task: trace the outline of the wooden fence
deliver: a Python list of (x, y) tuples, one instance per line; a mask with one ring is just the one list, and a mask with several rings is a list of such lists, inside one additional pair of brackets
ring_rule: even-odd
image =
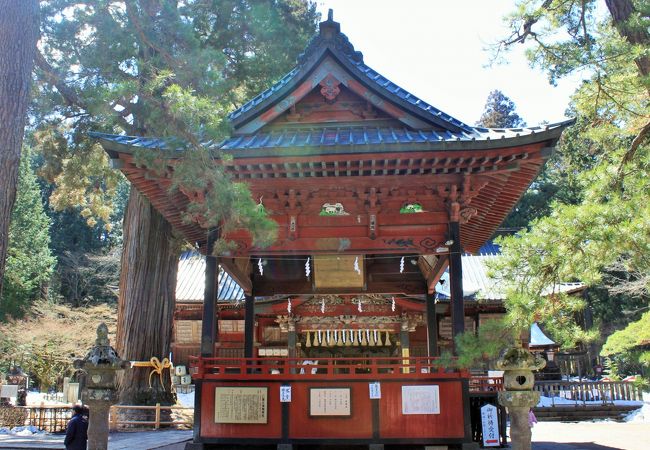
[[(115, 430), (120, 426), (125, 426), (139, 428), (153, 427), (158, 430), (161, 426), (187, 426), (191, 427), (193, 425), (194, 407), (172, 406), (161, 406), (159, 403), (154, 406), (116, 405), (110, 407), (109, 424), (110, 430)], [(120, 411), (133, 411), (141, 411), (145, 412), (143, 420), (120, 420)], [(175, 418), (173, 412), (188, 412), (187, 417)], [(169, 411), (169, 416), (171, 420), (163, 420), (163, 411)], [(146, 412), (153, 412), (153, 420), (150, 420), (151, 414)]]
[(0, 427), (33, 426), (48, 432), (56, 433), (65, 431), (68, 422), (72, 416), (72, 411), (71, 406), (63, 405), (48, 405), (42, 404), (38, 406), (10, 407), (3, 407), (3, 413), (0, 418)]
[[(162, 406), (158, 404), (154, 406), (113, 405), (110, 409), (109, 423), (112, 431), (121, 426), (127, 426), (137, 428), (159, 428), (168, 426), (175, 427), (191, 427), (193, 424), (194, 408), (178, 406)], [(5, 426), (9, 427), (20, 426), (34, 426), (41, 430), (53, 433), (60, 433), (65, 431), (68, 422), (73, 414), (71, 405), (42, 405), (10, 408), (15, 412), (10, 419), (8, 415), (0, 415), (0, 427)], [(120, 420), (119, 410), (143, 411), (144, 420)], [(7, 423), (3, 423), (2, 417), (6, 419)], [(168, 416), (170, 420), (163, 420)], [(164, 414), (167, 410), (170, 414)]]
[(540, 392), (543, 397), (551, 398), (554, 406), (556, 399), (560, 398), (578, 403), (594, 402), (611, 403), (618, 400), (631, 401), (642, 401), (642, 394), (640, 389), (630, 382), (617, 381), (605, 382), (575, 381), (539, 381), (535, 383), (534, 390)]

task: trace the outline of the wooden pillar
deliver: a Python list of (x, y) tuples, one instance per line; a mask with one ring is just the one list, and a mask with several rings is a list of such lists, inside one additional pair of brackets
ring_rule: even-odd
[(292, 317), (288, 319), (288, 337), (287, 335), (288, 356), (295, 359), (297, 351), (297, 336), (295, 324), (295, 319)]
[(255, 298), (253, 294), (249, 295), (245, 294), (245, 313), (244, 336), (244, 358), (253, 358), (254, 335), (255, 321)]
[(438, 328), (435, 304), (435, 294), (426, 294), (426, 317), (427, 331), (428, 353), (429, 358), (438, 356)]
[(214, 356), (214, 345), (217, 340), (217, 319), (218, 311), (217, 307), (218, 285), (218, 258), (212, 255), (212, 250), (214, 243), (218, 238), (218, 233), (215, 229), (208, 232), (206, 259), (204, 298), (202, 320), (201, 353), (201, 357), (210, 357)]
[(449, 266), (450, 294), (452, 329), (452, 339), (464, 332), (464, 305), (462, 275), (462, 252), (460, 240), (460, 226), (458, 221), (453, 221), (449, 223), (449, 239), (454, 242), (450, 245)]
[(409, 323), (407, 319), (403, 319), (401, 324), (400, 335), (400, 339), (401, 353), (403, 357), (410, 357), (410, 344), (409, 327)]

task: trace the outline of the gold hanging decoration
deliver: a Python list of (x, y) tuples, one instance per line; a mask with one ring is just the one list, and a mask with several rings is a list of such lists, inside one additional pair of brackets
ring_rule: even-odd
[(310, 348), (312, 346), (311, 341), (311, 332), (309, 331), (307, 331), (306, 336), (306, 344), (305, 344), (307, 348)]

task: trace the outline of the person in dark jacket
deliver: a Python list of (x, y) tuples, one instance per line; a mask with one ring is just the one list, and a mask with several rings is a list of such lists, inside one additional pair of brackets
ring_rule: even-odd
[(64, 442), (66, 450), (86, 450), (87, 446), (87, 439), (88, 421), (86, 416), (84, 415), (85, 409), (82, 405), (74, 405), (73, 410), (74, 414), (72, 418), (69, 422), (66, 429), (66, 436)]

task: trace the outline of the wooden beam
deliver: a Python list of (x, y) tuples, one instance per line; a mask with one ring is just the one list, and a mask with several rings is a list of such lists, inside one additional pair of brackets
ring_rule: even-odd
[(435, 291), (435, 286), (439, 281), (448, 265), (449, 259), (448, 255), (440, 255), (437, 259), (436, 263), (433, 267), (426, 279), (427, 289), (427, 294), (433, 294)]
[(246, 259), (244, 263), (236, 263), (234, 259), (222, 257), (220, 263), (223, 268), (239, 285), (243, 290), (245, 294), (252, 294), (252, 282), (250, 276), (250, 261)]

